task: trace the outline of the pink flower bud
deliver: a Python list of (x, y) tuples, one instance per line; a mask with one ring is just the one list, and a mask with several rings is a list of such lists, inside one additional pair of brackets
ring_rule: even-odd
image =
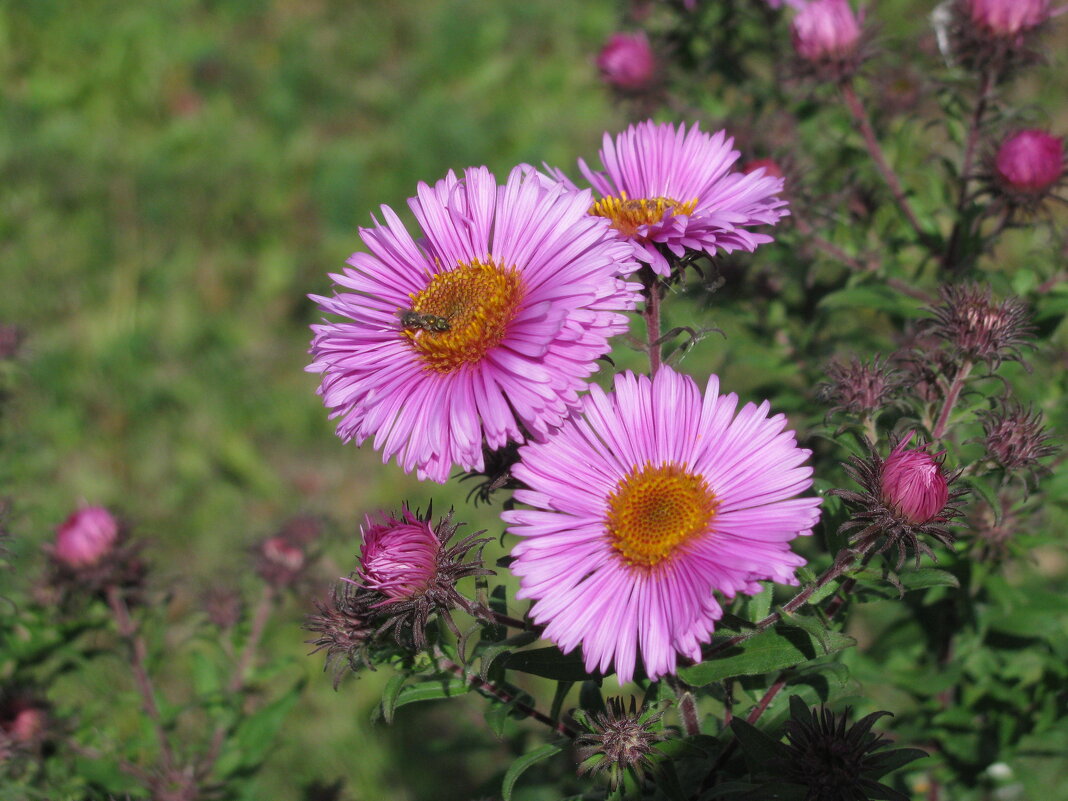
[(103, 507), (85, 507), (75, 512), (58, 528), (52, 555), (57, 562), (67, 567), (77, 569), (89, 567), (97, 564), (114, 549), (118, 539), (119, 527), (114, 517)]
[(908, 522), (918, 525), (928, 522), (940, 514), (947, 504), (949, 495), (948, 481), (938, 460), (926, 451), (926, 446), (908, 450), (907, 445), (911, 439), (911, 435), (895, 447), (882, 466), (881, 481), (882, 502), (905, 518)]
[(617, 33), (612, 35), (601, 51), (596, 61), (604, 81), (619, 89), (629, 91), (639, 91), (649, 88), (654, 80), (656, 69), (656, 62), (645, 32), (631, 33)]
[(0, 721), (0, 728), (14, 744), (27, 745), (36, 740), (44, 731), (47, 721), (47, 716), (45, 710), (26, 699), (15, 699), (8, 704)]
[(1031, 29), (1046, 21), (1050, 15), (1050, 0), (967, 0), (967, 8), (972, 22), (979, 28), (990, 34), (1001, 37), (1012, 37)]
[(257, 572), (267, 582), (278, 587), (286, 587), (292, 585), (302, 575), (306, 560), (305, 550), (283, 535), (275, 535), (260, 542), (257, 563)]
[(368, 517), (362, 531), (363, 541), (359, 571), (366, 586), (394, 599), (412, 597), (421, 593), (431, 585), (438, 571), (438, 556), (442, 543), (427, 521), (421, 520), (405, 508), (401, 520), (389, 517), (383, 522), (377, 522)]
[(785, 176), (780, 166), (773, 160), (769, 158), (762, 158), (749, 161), (742, 168), (743, 173), (748, 174), (754, 172), (759, 169), (763, 168), (765, 176), (780, 178)]
[(798, 12), (792, 23), (793, 42), (797, 54), (810, 62), (824, 62), (842, 60), (853, 54), (857, 47), (861, 32), (860, 25), (847, 0), (814, 0)]
[(999, 179), (1007, 189), (1020, 193), (1033, 194), (1042, 194), (1061, 179), (1064, 168), (1064, 144), (1062, 138), (1053, 136), (1041, 130), (1032, 129), (1018, 132), (1003, 142), (998, 151), (995, 160), (995, 169)]

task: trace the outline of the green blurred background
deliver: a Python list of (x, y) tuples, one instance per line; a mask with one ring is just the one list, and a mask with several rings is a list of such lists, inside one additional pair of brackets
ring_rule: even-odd
[[(41, 564), (40, 546), (81, 499), (121, 510), (148, 544), (153, 583), (176, 626), (159, 646), (178, 655), (188, 640), (183, 619), (211, 585), (225, 584), (253, 591), (248, 550), (292, 514), (313, 513), (332, 521), (322, 579), (348, 572), (362, 514), (409, 499), (414, 505), (457, 505), (459, 518), (498, 534), (497, 507), (471, 507), (464, 487), (421, 485), (370, 450), (340, 444), (315, 393), (317, 377), (303, 372), (315, 309), (306, 294), (330, 292), (329, 277), (359, 245), (356, 231), (382, 203), (399, 208), (420, 180), (435, 181), (448, 169), (484, 163), (501, 176), (521, 160), (572, 167), (577, 156), (593, 157), (603, 131), (617, 129), (624, 120), (597, 78), (592, 59), (619, 21), (616, 0), (560, 1), (430, 0), (406, 4), (373, 0), (180, 0), (140, 4), (36, 0), (0, 4), (0, 323), (15, 323), (27, 333), (20, 358), (0, 376), (7, 391), (0, 476), (12, 506), (14, 580), (29, 584)], [(497, 792), (494, 777), (511, 752), (506, 744), (464, 734), (481, 724), (477, 698), (406, 715), (392, 728), (368, 723), (382, 674), (346, 681), (335, 695), (296, 627), (310, 602), (293, 598), (268, 632), (267, 650), (310, 682), (251, 798), (297, 799), (311, 783), (343, 783), (343, 799), (464, 799)], [(735, 340), (731, 389), (754, 390), (789, 353), (755, 337)], [(67, 689), (86, 717), (105, 710), (114, 677), (101, 671), (94, 686)], [(746, 323), (721, 308), (706, 319), (736, 334)], [(1060, 104), (1038, 84), (1030, 87), (1044, 109)], [(794, 386), (787, 409), (804, 399)], [(894, 2), (897, 11), (928, 4)], [(882, 17), (901, 27), (904, 15)]]

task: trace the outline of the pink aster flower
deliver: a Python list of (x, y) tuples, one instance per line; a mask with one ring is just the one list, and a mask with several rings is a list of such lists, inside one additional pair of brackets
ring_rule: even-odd
[(451, 172), (433, 187), (421, 183), (409, 203), (423, 235), (417, 244), (392, 209), (382, 206), (385, 223), (360, 232), (369, 253), (355, 253), (342, 274), (331, 275), (341, 291), (330, 298), (313, 296), (323, 310), (345, 319), (313, 326), (311, 371), (324, 374), (319, 393), (338, 422), (337, 433), (344, 441), (373, 439), (385, 462), (394, 456), (407, 473), (416, 468), (419, 478), (445, 482), (454, 464), (465, 470), (483, 470), (483, 444), (494, 450), (529, 434), (544, 435), (575, 407), (598, 358), (609, 350), (609, 338), (628, 329), (624, 311), (635, 308), (639, 288), (618, 278), (634, 269), (629, 249), (614, 237), (607, 222), (587, 215), (592, 196), (549, 185), (517, 167), (502, 187), (485, 167), (467, 169), (462, 180)]
[[(580, 158), (579, 169), (601, 197), (590, 209), (590, 214), (609, 219), (615, 231), (635, 245), (637, 258), (651, 265), (657, 274), (670, 275), (670, 264), (658, 247), (664, 247), (679, 258), (689, 250), (713, 254), (718, 250), (731, 251), (739, 249), (752, 252), (760, 244), (772, 241), (770, 236), (748, 230), (754, 225), (773, 224), (788, 213), (786, 201), (776, 196), (783, 188), (783, 179), (765, 174), (746, 174), (730, 169), (740, 155), (724, 130), (711, 135), (700, 130), (696, 123), (689, 128), (650, 121), (633, 125), (614, 138), (605, 133), (600, 158), (605, 171), (592, 171)], [(560, 171), (552, 170), (553, 177), (574, 189), (574, 184)]]
[(632, 679), (639, 652), (647, 675), (653, 679), (676, 671), (677, 653), (698, 661), (723, 611), (714, 593), (727, 597), (760, 592), (760, 579), (795, 584), (794, 569), (806, 562), (787, 545), (796, 536), (809, 534), (818, 517), (819, 498), (793, 498), (811, 485), (812, 468), (801, 465), (811, 453), (799, 447), (782, 414), (768, 418), (769, 404), (747, 404), (736, 414), (737, 396), (719, 394), (718, 378), (710, 378), (704, 398), (692, 379), (663, 366), (652, 379), (628, 373), (616, 376), (614, 395), (593, 387), (584, 402), (584, 418), (573, 418), (549, 440), (524, 446), (513, 472), (529, 489), (516, 491), (516, 499), (535, 508), (503, 513), (512, 533), (524, 538), (513, 550), (512, 571), (520, 577), (519, 598), (535, 598), (531, 618), (547, 626), (543, 633), (567, 653), (581, 644), (587, 670), (606, 671), (613, 662), (620, 684)]

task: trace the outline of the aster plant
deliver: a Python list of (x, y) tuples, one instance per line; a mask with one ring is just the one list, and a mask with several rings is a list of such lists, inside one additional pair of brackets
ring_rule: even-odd
[[(579, 797), (865, 799), (941, 798), (942, 782), (976, 782), (978, 756), (960, 757), (951, 727), (970, 693), (1005, 691), (966, 673), (940, 682), (913, 682), (909, 671), (949, 674), (959, 648), (984, 648), (983, 615), (1005, 601), (1003, 579), (987, 579), (1017, 551), (1006, 544), (1035, 505), (1028, 495), (1056, 452), (1038, 410), (1017, 398), (1020, 376), (1031, 370), (1039, 327), (1031, 300), (978, 272), (996, 241), (1054, 195), (1063, 172), (1060, 139), (1028, 129), (1004, 141), (990, 167), (979, 164), (998, 105), (993, 91), (1025, 64), (1049, 9), (951, 1), (934, 18), (954, 68), (975, 72), (956, 160), (948, 159), (941, 209), (903, 177), (885, 131), (887, 110), (870, 102), (880, 48), (874, 11), (843, 0), (751, 4), (735, 17), (714, 4), (672, 4), (629, 11), (628, 25), (646, 30), (613, 36), (596, 62), (603, 79), (633, 112), (659, 101), (698, 107), (680, 75), (699, 71), (690, 27), (714, 38), (735, 24), (727, 49), (761, 34), (777, 54), (788, 41), (794, 52), (773, 59), (777, 85), (737, 67), (731, 76), (757, 97), (775, 97), (787, 113), (737, 99), (738, 125), (645, 118), (603, 135), (598, 168), (579, 158), (580, 183), (555, 166), (519, 165), (503, 184), (477, 166), (418, 189), (410, 201), (422, 238), (412, 238), (392, 210), (360, 234), (368, 251), (352, 256), (332, 298), (312, 296), (328, 317), (314, 327), (312, 369), (341, 439), (365, 442), (421, 479), (474, 481), (472, 498), (500, 505), (500, 552), (476, 534), (450, 546), (450, 532), (410, 513), (365, 519), (359, 563), (306, 625), (337, 675), (388, 665), (394, 672), (376, 713), (386, 720), (414, 701), (481, 695), (492, 730), (522, 747), (501, 776), (503, 797), (510, 800), (521, 777)], [(816, 167), (815, 132), (805, 121), (818, 107), (849, 144), (839, 164)], [(900, 713), (878, 709), (866, 687), (885, 669), (910, 702)], [(734, 321), (713, 361), (695, 355), (710, 312)], [(887, 617), (909, 634), (899, 650), (855, 639)], [(1056, 665), (1046, 660), (1032, 702), (1054, 705)], [(839, 701), (859, 687), (860, 720)]]

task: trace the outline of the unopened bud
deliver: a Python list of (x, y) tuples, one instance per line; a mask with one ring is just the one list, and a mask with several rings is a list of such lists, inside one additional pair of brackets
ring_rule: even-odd
[(999, 148), (995, 158), (995, 169), (998, 180), (1002, 187), (1010, 192), (1028, 195), (1042, 195), (1059, 182), (1064, 173), (1064, 140), (1038, 129), (1021, 130), (1004, 141)]
[(861, 34), (860, 25), (847, 0), (814, 0), (798, 12), (792, 23), (793, 44), (798, 55), (805, 60), (816, 63), (838, 62), (849, 59), (857, 49)]
[(880, 482), (883, 502), (910, 523), (918, 525), (935, 519), (946, 506), (949, 496), (949, 484), (940, 461), (926, 451), (926, 446), (914, 449), (907, 448), (910, 436), (897, 445), (883, 464)]
[(410, 598), (424, 592), (433, 582), (437, 573), (438, 557), (443, 545), (428, 522), (417, 517), (405, 508), (401, 520), (390, 517), (378, 522), (368, 517), (362, 533), (363, 539), (359, 573), (364, 585), (392, 599)]
[(979, 29), (991, 35), (999, 37), (1013, 37), (1036, 27), (1046, 21), (1050, 15), (1050, 0), (967, 0), (967, 9), (971, 22)]
[(644, 32), (636, 33), (616, 33), (611, 36), (598, 55), (596, 63), (605, 82), (618, 89), (631, 92), (637, 92), (647, 89), (653, 84), (656, 74), (656, 61), (650, 44)]
[(85, 507), (73, 513), (58, 529), (52, 552), (54, 559), (65, 567), (76, 570), (97, 565), (114, 549), (119, 537), (119, 525), (113, 516), (103, 507)]

